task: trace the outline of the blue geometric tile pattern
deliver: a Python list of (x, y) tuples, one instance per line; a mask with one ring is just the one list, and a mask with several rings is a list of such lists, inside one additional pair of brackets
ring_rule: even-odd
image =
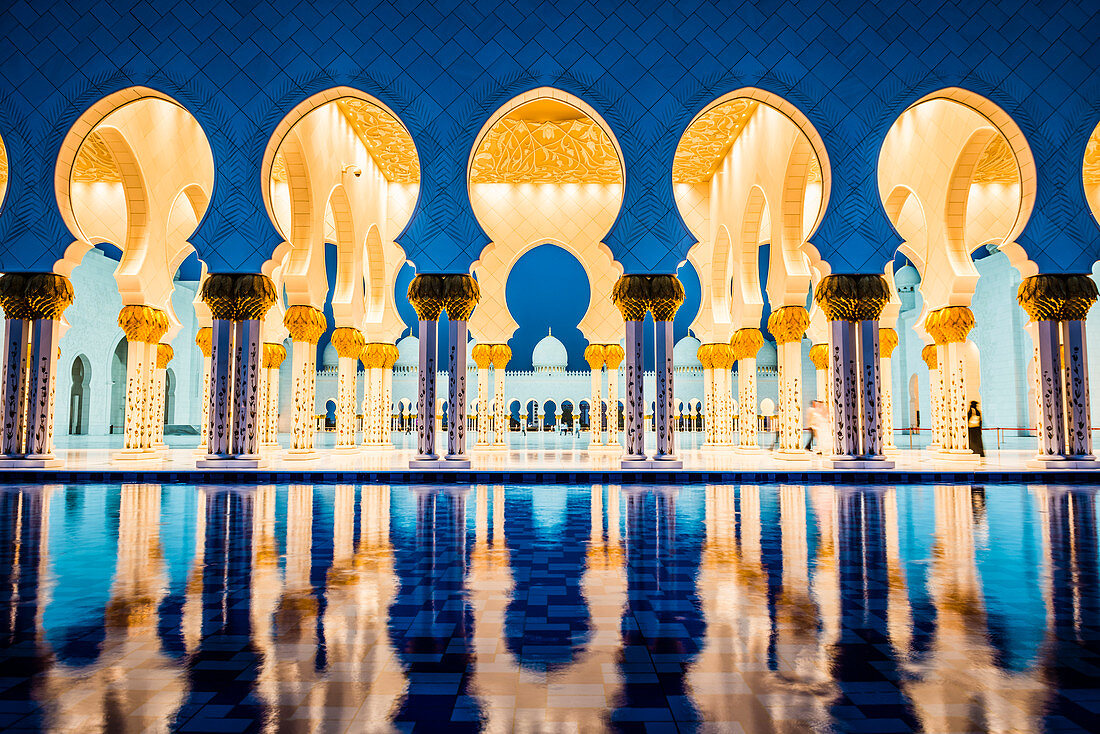
[(466, 270), (486, 242), (465, 194), (466, 163), (476, 134), (493, 110), (520, 92), (543, 85), (564, 89), (591, 104), (608, 122), (625, 152), (625, 203), (606, 241), (627, 271), (672, 271), (693, 242), (673, 202), (670, 172), (675, 145), (691, 118), (712, 99), (743, 86), (756, 86), (781, 95), (801, 109), (823, 137), (834, 177), (826, 215), (813, 240), (836, 272), (879, 270), (899, 242), (882, 211), (876, 185), (877, 152), (891, 123), (914, 100), (945, 86), (965, 87), (998, 103), (1023, 130), (1038, 165), (1038, 200), (1020, 242), (1042, 270), (1088, 272), (1100, 253), (1100, 233), (1088, 210), (1079, 173), (1088, 136), (1100, 117), (1100, 7), (1094, 2), (928, 2), (781, 1), (712, 3), (701, 0), (630, 2), (567, 0), (555, 3), (505, 2), (218, 2), (210, 0), (164, 3), (14, 1), (0, 13), (0, 131), (12, 164), (10, 187), (0, 215), (0, 269), (48, 269), (72, 239), (58, 216), (51, 178), (61, 140), (79, 115), (97, 99), (128, 86), (147, 85), (175, 98), (196, 116), (211, 140), (217, 174), (213, 201), (192, 242), (212, 270), (257, 271), (279, 239), (263, 207), (259, 171), (264, 148), (280, 119), (303, 98), (337, 84), (354, 86), (390, 105), (409, 128), (420, 154), (423, 177), (419, 204), (400, 242), (421, 271)]

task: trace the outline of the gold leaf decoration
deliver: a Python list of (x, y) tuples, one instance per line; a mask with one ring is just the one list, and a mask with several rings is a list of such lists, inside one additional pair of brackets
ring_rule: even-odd
[(288, 180), (285, 157), (280, 149), (276, 155), (272, 164), (271, 175), (272, 180), (277, 182), (284, 183)]
[(335, 102), (388, 181), (399, 183), (419, 183), (420, 171), (416, 147), (408, 131), (394, 116), (376, 105), (354, 98), (342, 98)]
[(1015, 157), (1003, 135), (998, 135), (990, 142), (981, 155), (973, 173), (972, 182), (985, 184), (996, 183), (1016, 183), (1019, 179), (1019, 173)]
[(758, 106), (758, 102), (747, 99), (735, 99), (710, 109), (695, 120), (684, 133), (676, 152), (673, 164), (673, 183), (704, 183), (712, 177), (719, 163), (743, 129)]
[(1100, 127), (1099, 125), (1088, 142), (1084, 159), (1083, 176), (1085, 186), (1100, 184)]
[(72, 180), (77, 182), (88, 183), (104, 182), (113, 183), (120, 183), (122, 179), (118, 166), (106, 143), (98, 133), (92, 132), (83, 142), (77, 154), (73, 169)]
[(484, 137), (473, 160), (470, 176), (471, 183), (622, 183), (622, 172), (618, 154), (610, 138), (599, 124), (589, 118), (561, 120), (533, 120), (504, 118), (496, 123)]
[(822, 178), (820, 162), (817, 156), (813, 155), (811, 158), (809, 169), (807, 173), (807, 183), (822, 183)]

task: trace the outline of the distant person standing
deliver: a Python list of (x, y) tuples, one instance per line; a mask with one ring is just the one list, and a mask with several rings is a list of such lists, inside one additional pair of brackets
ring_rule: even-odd
[(985, 458), (985, 453), (984, 444), (982, 434), (982, 416), (977, 400), (971, 400), (967, 416), (968, 422), (968, 441), (970, 449), (979, 456)]

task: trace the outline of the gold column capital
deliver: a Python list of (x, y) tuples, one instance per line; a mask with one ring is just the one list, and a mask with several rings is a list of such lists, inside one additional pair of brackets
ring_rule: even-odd
[(276, 369), (280, 368), (286, 356), (286, 349), (282, 344), (266, 342), (263, 344), (262, 367), (265, 369)]
[(28, 274), (18, 273), (5, 273), (0, 278), (0, 306), (3, 310), (6, 318), (11, 319), (29, 319), (33, 318), (31, 308), (26, 296), (26, 289)]
[(460, 273), (444, 275), (443, 307), (447, 314), (450, 321), (468, 321), (480, 298), (480, 291), (477, 281), (469, 274)]
[(889, 358), (899, 342), (897, 331), (895, 329), (887, 327), (879, 327), (880, 353), (880, 357), (884, 357)]
[(327, 321), (322, 311), (311, 306), (303, 305), (296, 305), (288, 308), (284, 316), (284, 325), (289, 331), (293, 341), (316, 344), (327, 329)]
[(750, 358), (755, 358), (760, 349), (763, 345), (764, 341), (761, 331), (755, 328), (743, 328), (737, 330), (731, 338), (730, 343), (734, 359), (737, 361)]
[(934, 344), (924, 345), (921, 354), (921, 358), (926, 364), (929, 370), (934, 370), (938, 369), (938, 359), (936, 345)]
[(347, 327), (342, 327), (334, 330), (331, 341), (340, 358), (345, 358), (358, 359), (366, 343), (363, 335), (358, 329)]
[(767, 324), (769, 332), (774, 336), (778, 345), (792, 342), (800, 342), (809, 326), (810, 320), (807, 310), (801, 306), (785, 306), (775, 310), (770, 314)]
[(654, 317), (654, 321), (672, 321), (678, 309), (685, 300), (685, 292), (682, 284), (675, 274), (656, 274), (649, 276), (649, 289), (648, 306)]
[(278, 300), (278, 294), (273, 282), (267, 275), (248, 273), (212, 273), (204, 280), (200, 293), (202, 299), (211, 310), (213, 318), (234, 321), (263, 319), (268, 311)]
[(474, 345), (471, 351), (471, 357), (475, 362), (479, 369), (488, 369), (492, 364), (492, 349), (490, 344), (485, 344), (479, 343)]
[(364, 345), (358, 356), (365, 369), (375, 369), (383, 367), (387, 356), (385, 343), (373, 342)]
[(395, 344), (383, 343), (384, 362), (382, 366), (385, 369), (392, 369), (395, 365), (400, 353), (398, 348)]
[(827, 343), (819, 343), (811, 346), (809, 353), (809, 357), (817, 370), (824, 370), (828, 368), (829, 358), (829, 348)]
[(968, 307), (962, 306), (949, 306), (931, 312), (925, 317), (924, 327), (933, 338), (936, 344), (958, 343), (965, 342), (968, 334), (975, 325), (974, 315)]
[(649, 288), (646, 276), (642, 275), (624, 274), (614, 284), (611, 294), (611, 299), (622, 315), (624, 321), (643, 321), (649, 308)]
[(606, 359), (605, 350), (602, 344), (589, 344), (585, 349), (584, 354), (584, 358), (587, 362), (593, 371), (602, 369)]
[(697, 350), (697, 357), (704, 369), (709, 369), (713, 368), (713, 358), (714, 344), (701, 344)]
[(608, 344), (604, 346), (604, 352), (606, 364), (609, 369), (613, 370), (617, 369), (625, 359), (625, 350), (620, 344)]
[(1044, 321), (1085, 320), (1089, 310), (1098, 298), (1097, 285), (1088, 274), (1040, 274), (1024, 279), (1018, 288), (1017, 299), (1032, 321)]
[(128, 341), (139, 343), (158, 343), (169, 329), (169, 321), (167, 315), (163, 310), (143, 305), (126, 305), (120, 311), (118, 317), (118, 324), (123, 330)]
[(827, 275), (819, 282), (814, 294), (814, 301), (821, 307), (829, 321), (846, 321), (855, 322), (869, 320), (877, 320), (890, 297), (890, 287), (884, 275), (878, 274)]
[(174, 356), (174, 350), (171, 345), (164, 343), (158, 343), (157, 348), (157, 368), (162, 370), (166, 369), (168, 365)]
[(71, 282), (67, 277), (54, 273), (27, 273), (26, 286), (24, 291), (27, 304), (30, 310), (30, 318), (56, 320), (60, 319), (65, 309), (72, 304), (75, 298), (75, 293)]
[(195, 342), (198, 347), (205, 358), (211, 357), (212, 353), (212, 327), (202, 327), (196, 332)]
[(494, 368), (499, 370), (505, 369), (512, 356), (511, 348), (506, 344), (493, 344), (491, 347), (491, 359)]

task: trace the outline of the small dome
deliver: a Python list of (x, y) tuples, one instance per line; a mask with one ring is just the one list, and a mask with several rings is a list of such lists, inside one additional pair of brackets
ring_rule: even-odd
[(896, 272), (894, 278), (895, 285), (899, 290), (903, 288), (914, 288), (920, 284), (920, 275), (916, 268), (908, 263)]
[(775, 343), (770, 341), (765, 340), (756, 357), (758, 369), (761, 368), (778, 369), (778, 364), (777, 349)]
[(467, 352), (467, 367), (470, 369), (477, 369), (477, 364), (473, 357), (473, 349), (477, 343), (476, 340), (469, 340), (466, 346)]
[(399, 351), (399, 356), (395, 363), (395, 367), (400, 368), (409, 368), (416, 369), (419, 365), (419, 341), (417, 337), (410, 335), (400, 340), (397, 344)]
[(336, 349), (333, 343), (330, 341), (323, 350), (322, 361), (322, 368), (334, 368), (338, 367), (339, 361), (339, 357)]
[(563, 343), (552, 335), (548, 328), (548, 335), (537, 343), (532, 354), (532, 364), (535, 369), (565, 369), (568, 364), (568, 353)]
[(673, 354), (674, 366), (678, 368), (701, 368), (702, 364), (698, 357), (698, 350), (701, 345), (700, 341), (692, 336), (688, 335), (683, 338), (676, 343), (673, 350)]

